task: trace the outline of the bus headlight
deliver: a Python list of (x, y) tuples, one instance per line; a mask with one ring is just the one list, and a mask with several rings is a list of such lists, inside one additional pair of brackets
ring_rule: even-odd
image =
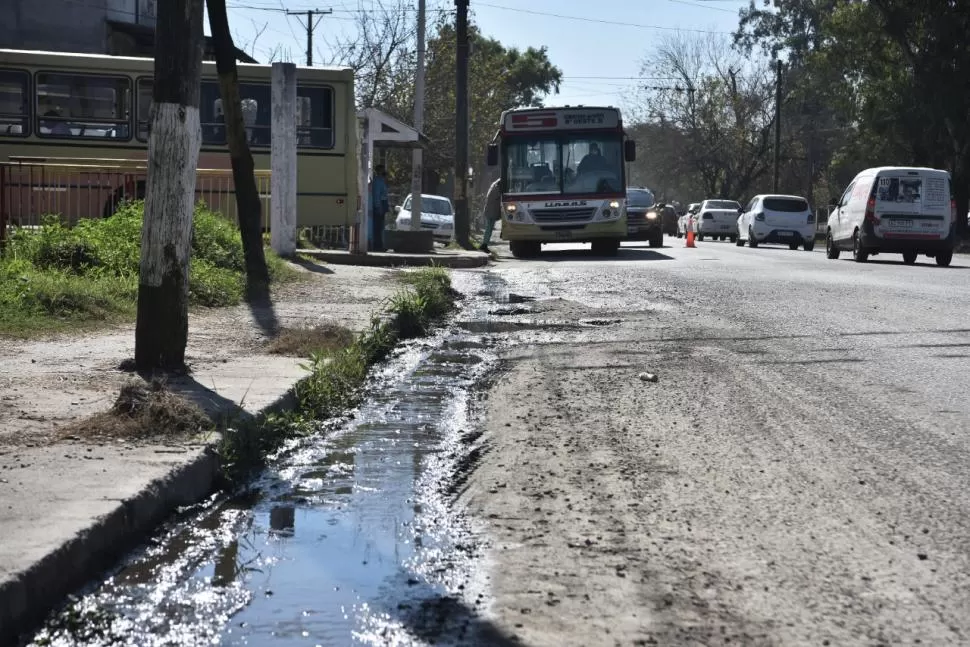
[(514, 214), (517, 210), (517, 205), (513, 203), (510, 203), (505, 205), (505, 209), (508, 214)]
[(614, 200), (609, 203), (609, 207), (612, 209), (619, 209), (620, 205), (618, 201)]

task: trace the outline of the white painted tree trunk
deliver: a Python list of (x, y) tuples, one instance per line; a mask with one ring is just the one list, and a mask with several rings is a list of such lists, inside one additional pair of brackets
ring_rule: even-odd
[(140, 265), (138, 315), (136, 334), (135, 360), (138, 366), (177, 370), (183, 368), (188, 331), (189, 258), (190, 260), (196, 176), (201, 140), (199, 109), (175, 103), (153, 104), (148, 157), (148, 167)]
[[(149, 145), (145, 208), (145, 222), (143, 227), (140, 269), (140, 283), (150, 287), (160, 287), (166, 275), (176, 269), (187, 277), (193, 219), (196, 177), (201, 139), (199, 109), (176, 104), (154, 105)], [(171, 246), (174, 256), (166, 251)], [(187, 296), (188, 283), (186, 279), (185, 288)]]

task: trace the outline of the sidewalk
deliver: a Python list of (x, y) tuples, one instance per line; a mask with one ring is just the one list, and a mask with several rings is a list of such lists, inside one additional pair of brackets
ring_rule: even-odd
[[(81, 337), (28, 342), (0, 340), (0, 645), (16, 640), (14, 631), (33, 626), (55, 605), (135, 545), (176, 507), (194, 503), (211, 491), (218, 471), (215, 457), (205, 444), (151, 444), (143, 442), (61, 440), (63, 426), (109, 408), (130, 376), (119, 367), (133, 355), (134, 334), (133, 325)], [(188, 359), (192, 374), (167, 385), (200, 405), (211, 416), (238, 416), (244, 412), (255, 413), (277, 401), (305, 372), (298, 365), (303, 359), (270, 354), (266, 348), (277, 325), (294, 328), (332, 322), (359, 332), (369, 324), (370, 318), (400, 286), (385, 269), (330, 267), (305, 263), (306, 280), (284, 286), (273, 297), (273, 305), (259, 308), (239, 307), (192, 313), (190, 320)]]
[(448, 268), (473, 268), (485, 266), (489, 261), (489, 256), (483, 252), (438, 248), (434, 252), (426, 254), (404, 254), (392, 252), (370, 252), (366, 254), (356, 254), (343, 250), (303, 249), (296, 250), (298, 254), (305, 255), (321, 261), (337, 265), (351, 265), (377, 267), (427, 266), (436, 265)]

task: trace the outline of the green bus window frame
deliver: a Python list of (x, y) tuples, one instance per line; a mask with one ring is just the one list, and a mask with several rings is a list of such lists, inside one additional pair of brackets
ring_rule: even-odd
[[(19, 115), (21, 122), (21, 133), (9, 132), (17, 124), (9, 123), (5, 131), (0, 131), (0, 136), (22, 138), (28, 137), (31, 133), (31, 95), (30, 74), (27, 70), (12, 68), (0, 68), (0, 76), (7, 75), (11, 77), (22, 76), (22, 91), (23, 113)], [(12, 113), (0, 113), (0, 118), (12, 121), (19, 116)]]

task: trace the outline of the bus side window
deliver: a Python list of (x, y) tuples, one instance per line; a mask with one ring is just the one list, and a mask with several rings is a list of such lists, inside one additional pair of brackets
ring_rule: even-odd
[(29, 134), (28, 95), (28, 82), (29, 76), (26, 72), (15, 70), (0, 70), (0, 136), (25, 136)]
[(335, 138), (334, 127), (333, 94), (332, 88), (320, 86), (297, 86), (297, 121), (298, 143), (299, 147), (329, 149), (334, 147)]
[(141, 141), (147, 141), (150, 132), (151, 112), (151, 107), (153, 88), (153, 81), (150, 79), (139, 79), (137, 83), (136, 110), (136, 137)]
[(121, 77), (55, 72), (39, 72), (36, 76), (36, 99), (38, 127), (37, 134), (44, 137), (130, 139), (130, 104), (131, 81), (125, 77)]

